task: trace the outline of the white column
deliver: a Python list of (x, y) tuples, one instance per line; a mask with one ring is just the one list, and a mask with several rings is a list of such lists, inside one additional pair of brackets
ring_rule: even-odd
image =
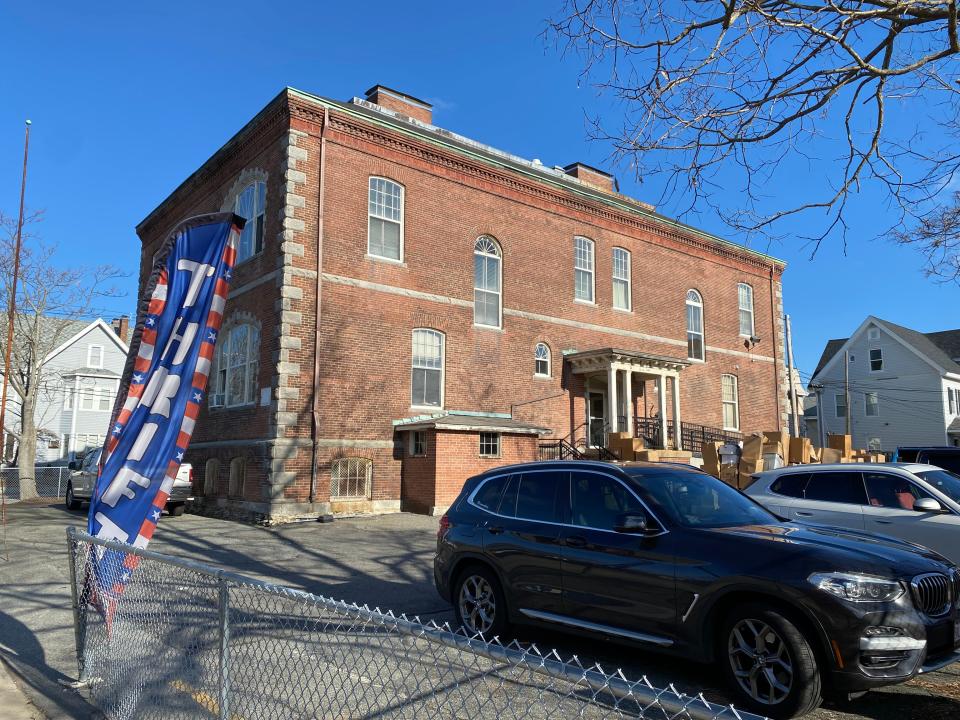
[(672, 388), (673, 416), (675, 431), (675, 447), (678, 451), (682, 449), (682, 439), (681, 424), (680, 405), (679, 382), (679, 375), (674, 375), (672, 379)]
[(617, 369), (612, 363), (608, 368), (608, 377), (607, 400), (610, 432), (618, 432), (618, 425), (617, 420), (618, 414), (617, 391)]
[(668, 446), (668, 435), (666, 411), (666, 395), (667, 391), (666, 386), (665, 376), (661, 374), (657, 375), (656, 383), (658, 398), (658, 406), (661, 442), (665, 450)]
[(624, 403), (626, 410), (626, 430), (632, 438), (634, 435), (634, 419), (633, 404), (632, 381), (632, 369), (629, 367), (625, 369), (624, 384)]

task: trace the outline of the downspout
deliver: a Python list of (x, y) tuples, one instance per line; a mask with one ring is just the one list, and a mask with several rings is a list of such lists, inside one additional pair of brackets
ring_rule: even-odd
[(323, 245), (324, 235), (324, 200), (326, 145), (326, 133), (329, 123), (329, 108), (325, 107), (323, 122), (320, 133), (319, 179), (317, 209), (317, 241), (316, 264), (315, 313), (315, 335), (312, 406), (312, 450), (311, 477), (308, 500), (311, 505), (315, 502), (315, 496), (317, 481), (318, 446), (320, 417), (319, 397), (320, 377), (321, 298)]
[(773, 338), (772, 349), (773, 353), (774, 377), (776, 407), (777, 427), (778, 431), (782, 430), (782, 419), (778, 364), (777, 355), (778, 335), (776, 331), (778, 322), (780, 322), (776, 312), (775, 291), (774, 274), (775, 266), (770, 264), (770, 298)]

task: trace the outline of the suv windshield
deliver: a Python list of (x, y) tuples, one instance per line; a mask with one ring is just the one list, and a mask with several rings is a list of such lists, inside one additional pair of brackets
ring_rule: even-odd
[(955, 502), (960, 503), (960, 475), (944, 470), (939, 470), (922, 471), (914, 473), (919, 477), (948, 497)]
[(624, 469), (644, 492), (645, 498), (676, 524), (688, 527), (711, 528), (780, 523), (778, 518), (728, 485), (713, 477), (704, 473), (663, 469), (625, 467)]

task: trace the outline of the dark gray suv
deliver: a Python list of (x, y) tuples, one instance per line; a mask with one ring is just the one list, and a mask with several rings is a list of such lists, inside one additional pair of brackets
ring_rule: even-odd
[(452, 604), (465, 630), (490, 637), (503, 634), (509, 623), (531, 623), (622, 641), (704, 662), (719, 662), (741, 704), (760, 714), (782, 718), (799, 716), (817, 708), (825, 691), (844, 695), (899, 682), (959, 660), (958, 600), (960, 581), (957, 569), (942, 557), (916, 545), (862, 533), (801, 525), (778, 518), (746, 496), (709, 475), (680, 466), (551, 461), (504, 467), (470, 479), (440, 523), (434, 569), (437, 591)]

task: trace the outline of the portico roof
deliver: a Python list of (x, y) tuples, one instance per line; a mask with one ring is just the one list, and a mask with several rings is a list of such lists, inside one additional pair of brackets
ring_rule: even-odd
[(416, 430), (427, 429), (465, 431), (499, 432), (505, 434), (548, 435), (552, 433), (551, 429), (514, 419), (508, 415), (499, 413), (477, 413), (448, 411), (431, 415), (411, 417), (393, 421), (394, 428), (398, 430)]
[(633, 371), (642, 372), (646, 370), (658, 373), (669, 372), (675, 373), (692, 364), (689, 360), (635, 351), (613, 348), (603, 348), (572, 353), (564, 355), (564, 360), (570, 363), (572, 371), (576, 374), (603, 371), (611, 365), (629, 366)]

